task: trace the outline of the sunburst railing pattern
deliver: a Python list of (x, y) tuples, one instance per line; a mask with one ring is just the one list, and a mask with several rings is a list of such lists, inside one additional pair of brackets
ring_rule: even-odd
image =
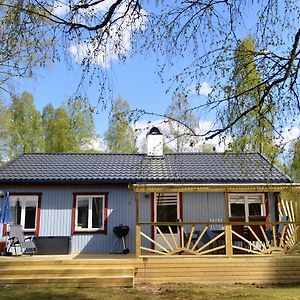
[[(249, 222), (245, 227), (245, 234), (244, 236), (238, 233), (234, 230), (231, 230), (232, 234), (233, 241), (232, 246), (233, 250), (233, 254), (242, 254), (243, 252), (248, 253), (263, 255), (264, 254), (270, 254), (276, 252), (282, 252), (286, 253), (291, 252), (293, 248), (297, 246), (298, 242), (297, 236), (299, 231), (299, 225), (295, 222), (291, 223), (285, 222), (270, 222), (272, 223), (258, 224), (259, 223), (249, 225)], [(267, 230), (265, 229), (266, 225), (270, 228)], [(242, 225), (238, 223), (237, 225)]]
[[(234, 222), (226, 224), (218, 222), (204, 223), (192, 223), (188, 222), (176, 223), (141, 223), (141, 228), (144, 229), (140, 232), (141, 242), (141, 250), (143, 254), (157, 254), (166, 256), (179, 255), (191, 255), (200, 256), (209, 254), (214, 255), (256, 254), (259, 255), (264, 255), (276, 252), (288, 253), (292, 251), (295, 247), (299, 246), (300, 224), (294, 221), (283, 222)], [(242, 235), (240, 231), (235, 229), (239, 227), (243, 228)], [(148, 229), (152, 226), (152, 230)]]
[[(141, 231), (142, 240), (141, 247), (142, 252), (154, 253), (164, 255), (180, 255), (184, 254), (197, 255), (202, 255), (211, 253), (218, 254), (225, 254), (225, 233), (224, 224), (219, 222), (211, 223), (195, 223), (184, 222), (180, 223), (142, 223), (144, 229), (145, 225), (149, 225), (153, 227), (152, 236)], [(212, 226), (219, 226), (219, 229), (211, 229)], [(147, 242), (147, 246), (145, 246), (145, 242)]]

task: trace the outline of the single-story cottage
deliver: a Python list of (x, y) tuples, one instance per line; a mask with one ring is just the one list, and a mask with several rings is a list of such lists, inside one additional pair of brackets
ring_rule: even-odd
[[(155, 126), (147, 135), (147, 154), (97, 154), (75, 153), (46, 153), (24, 154), (9, 162), (0, 168), (0, 191), (9, 192), (12, 217), (12, 222), (23, 226), (25, 234), (40, 237), (68, 237), (71, 253), (109, 253), (123, 248), (121, 243), (112, 249), (116, 236), (112, 229), (121, 224), (129, 227), (129, 231), (125, 238), (127, 249), (138, 256), (149, 255), (202, 255), (269, 254), (273, 251), (281, 251), (287, 253), (295, 248), (299, 242), (299, 224), (296, 219), (296, 208), (294, 204), (283, 200), (281, 192), (300, 192), (300, 185), (294, 182), (261, 154), (257, 153), (163, 153), (163, 136)], [(5, 224), (1, 230), (3, 237), (9, 229)]]

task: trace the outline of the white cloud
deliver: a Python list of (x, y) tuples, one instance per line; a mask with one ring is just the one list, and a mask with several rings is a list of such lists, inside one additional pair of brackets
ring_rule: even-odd
[[(104, 68), (109, 68), (112, 62), (118, 60), (126, 55), (130, 51), (132, 43), (132, 35), (137, 31), (143, 30), (147, 19), (146, 15), (146, 11), (142, 10), (140, 15), (135, 15), (129, 11), (126, 16), (121, 18), (112, 25), (111, 25), (107, 31), (103, 27), (101, 43), (99, 43), (96, 36), (89, 41), (71, 45), (69, 48), (69, 52), (75, 60), (80, 63), (83, 59), (88, 58), (90, 59), (92, 63), (99, 65)], [(87, 10), (82, 10), (82, 16), (79, 17), (81, 22), (85, 22), (83, 18), (89, 18), (89, 20), (96, 19), (101, 19), (108, 9), (116, 1), (112, 0), (108, 0), (98, 4)], [(115, 13), (114, 18), (115, 19), (123, 15), (126, 11), (129, 0), (121, 5)]]
[(281, 137), (276, 139), (276, 144), (280, 146), (283, 146), (285, 150), (289, 150), (289, 149), (294, 141), (296, 141), (298, 137), (299, 139), (300, 133), (300, 128), (298, 127), (288, 127), (284, 128), (281, 134)]
[[(141, 120), (134, 125), (134, 129), (136, 130), (137, 134), (137, 145), (139, 149), (139, 152), (146, 153), (146, 135), (153, 126), (157, 126), (164, 135), (165, 139), (165, 143), (172, 149), (176, 149), (175, 144), (174, 137), (171, 135), (169, 126), (167, 121), (163, 119), (152, 121)], [(230, 135), (222, 136), (217, 136), (209, 140), (205, 140), (205, 137), (199, 136), (192, 136), (186, 135), (186, 144), (184, 147), (184, 152), (198, 152), (205, 151), (214, 147), (217, 152), (223, 152), (227, 150), (229, 144), (232, 140), (232, 137)], [(283, 130), (281, 138), (277, 138), (275, 141), (276, 144), (284, 148), (286, 154), (291, 149), (291, 145), (299, 138), (300, 134), (300, 128), (295, 126), (293, 127), (287, 127)], [(200, 121), (199, 126), (196, 130), (196, 134), (201, 135), (206, 133), (214, 128), (214, 122), (210, 121)], [(193, 142), (192, 146), (189, 144)]]
[(52, 13), (55, 15), (59, 17), (66, 15), (69, 11), (69, 7), (65, 1), (55, 1), (53, 5)]
[(90, 143), (85, 145), (84, 150), (90, 151), (88, 150), (94, 151), (105, 152), (107, 150), (105, 144), (104, 140), (100, 137), (98, 138), (93, 139)]
[[(166, 145), (175, 150), (176, 148), (174, 137), (172, 135), (167, 121), (163, 119), (152, 121), (141, 120), (133, 126), (137, 133), (137, 138), (136, 143), (139, 149), (139, 152), (146, 152), (146, 135), (153, 126), (157, 126), (164, 135), (164, 140)], [(212, 149), (214, 147), (217, 152), (223, 152), (226, 150), (229, 143), (231, 139), (229, 136), (225, 137), (214, 137), (213, 139), (206, 141), (205, 137), (189, 135), (189, 131), (183, 127), (181, 131), (186, 132), (186, 142), (184, 145), (184, 152), (198, 152), (205, 151), (205, 149)], [(210, 121), (200, 121), (199, 126), (196, 131), (196, 134), (202, 135), (213, 128), (214, 123)]]
[(203, 83), (198, 83), (195, 88), (195, 90), (196, 94), (200, 95), (207, 96), (212, 92), (212, 88), (209, 84), (208, 82), (201, 82)]

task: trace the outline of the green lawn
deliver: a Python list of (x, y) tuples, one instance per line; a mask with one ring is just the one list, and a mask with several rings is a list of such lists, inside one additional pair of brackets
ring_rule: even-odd
[(147, 285), (134, 288), (94, 288), (46, 288), (41, 289), (23, 288), (1, 288), (0, 299), (18, 299), (22, 300), (33, 299), (45, 300), (52, 299), (78, 299), (82, 300), (97, 299), (119, 300), (138, 299), (144, 300), (161, 299), (168, 299), (172, 300), (183, 299), (241, 299), (264, 299), (277, 300), (300, 299), (300, 285), (289, 285), (267, 286), (254, 285), (210, 286), (205, 286), (186, 284), (179, 285), (171, 284), (166, 285)]

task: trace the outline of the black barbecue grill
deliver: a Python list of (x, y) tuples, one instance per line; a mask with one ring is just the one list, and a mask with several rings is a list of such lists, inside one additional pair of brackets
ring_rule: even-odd
[[(119, 253), (128, 254), (130, 249), (126, 248), (125, 239), (124, 239), (127, 234), (128, 234), (129, 230), (129, 226), (128, 226), (121, 224), (119, 226), (115, 226), (113, 229), (114, 235), (115, 233), (116, 238), (113, 244), (112, 248), (111, 253)], [(123, 250), (120, 252), (113, 252), (115, 245), (118, 239), (121, 239), (122, 241)]]

